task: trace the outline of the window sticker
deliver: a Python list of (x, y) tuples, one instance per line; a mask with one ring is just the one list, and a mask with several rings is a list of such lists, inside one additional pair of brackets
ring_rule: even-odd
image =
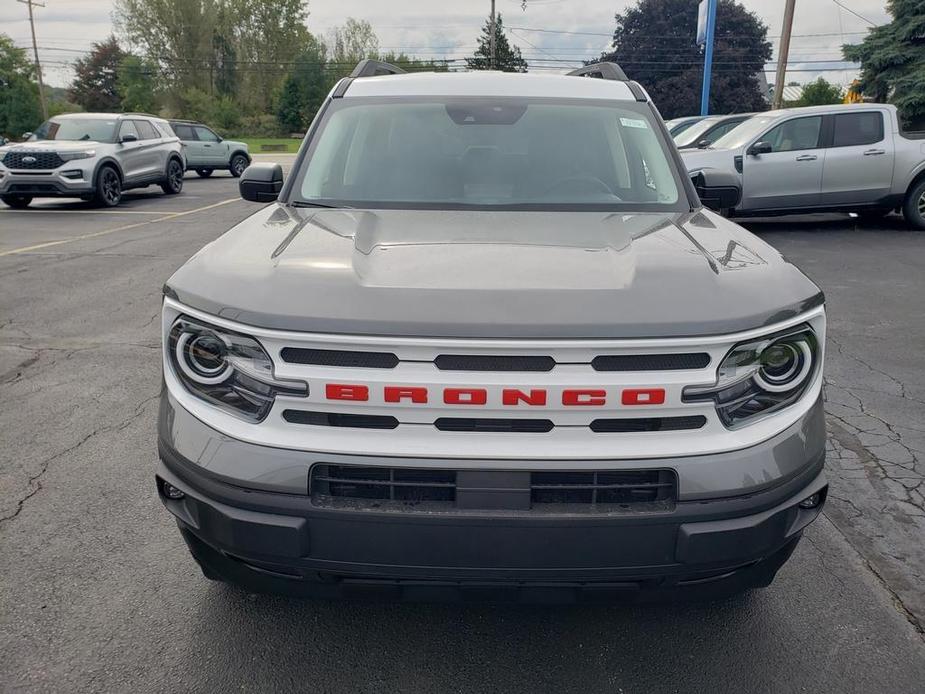
[(621, 124), (625, 127), (645, 129), (649, 128), (648, 127), (647, 122), (642, 119), (633, 119), (621, 117), (620, 120)]

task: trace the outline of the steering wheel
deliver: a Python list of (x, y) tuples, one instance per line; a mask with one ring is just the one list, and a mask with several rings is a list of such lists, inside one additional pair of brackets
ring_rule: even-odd
[[(574, 175), (559, 179), (543, 191), (543, 196), (565, 187), (565, 192), (582, 193), (586, 194), (590, 192), (599, 192), (613, 195), (611, 188), (602, 180), (592, 175)], [(596, 190), (588, 190), (592, 185)], [(572, 190), (567, 190), (570, 185)]]

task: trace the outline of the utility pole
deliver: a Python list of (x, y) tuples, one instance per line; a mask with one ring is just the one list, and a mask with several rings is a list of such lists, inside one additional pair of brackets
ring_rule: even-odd
[(777, 64), (774, 94), (772, 108), (777, 109), (781, 108), (786, 71), (789, 53), (789, 48), (795, 5), (795, 0), (786, 0), (784, 15), (783, 27), (777, 59)]
[(44, 121), (48, 117), (45, 99), (44, 88), (41, 67), (38, 54), (33, 13), (33, 6), (45, 7), (44, 3), (40, 3), (33, 0), (16, 0), (28, 6), (29, 16), (37, 77), (39, 88), (39, 96), (43, 119)]

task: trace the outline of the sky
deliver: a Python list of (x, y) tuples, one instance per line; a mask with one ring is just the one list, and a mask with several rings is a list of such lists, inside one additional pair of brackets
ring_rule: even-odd
[[(349, 17), (369, 20), (380, 39), (380, 49), (425, 57), (462, 57), (471, 54), (490, 7), (490, 0), (309, 0), (308, 29), (322, 36)], [(555, 69), (580, 65), (580, 59), (595, 57), (609, 46), (615, 14), (634, 4), (636, 0), (526, 0), (526, 9), (522, 9), (522, 0), (496, 0), (511, 42), (519, 47), (534, 69)], [(857, 68), (841, 61), (840, 45), (860, 41), (870, 26), (889, 22), (884, 0), (797, 0), (786, 82), (806, 83), (820, 76), (844, 86), (857, 76)], [(35, 7), (37, 41), (46, 81), (53, 86), (67, 86), (74, 73), (68, 65), (112, 32), (112, 0), (43, 0), (46, 7)], [(17, 45), (31, 48), (27, 6), (13, 0), (0, 0), (0, 32), (11, 36)], [(783, 17), (784, 0), (739, 0), (767, 24), (776, 55)], [(774, 82), (774, 64), (767, 65), (769, 84)]]

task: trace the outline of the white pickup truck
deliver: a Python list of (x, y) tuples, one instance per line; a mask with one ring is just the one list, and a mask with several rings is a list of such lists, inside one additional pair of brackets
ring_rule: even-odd
[(855, 104), (810, 107), (771, 111), (754, 117), (718, 140), (708, 149), (682, 151), (682, 159), (690, 172), (710, 169), (735, 170), (741, 178), (742, 190), (741, 200), (730, 213), (739, 216), (828, 211), (854, 211), (864, 216), (880, 216), (900, 209), (911, 226), (925, 230), (925, 132), (904, 132), (894, 106), (881, 104)]

